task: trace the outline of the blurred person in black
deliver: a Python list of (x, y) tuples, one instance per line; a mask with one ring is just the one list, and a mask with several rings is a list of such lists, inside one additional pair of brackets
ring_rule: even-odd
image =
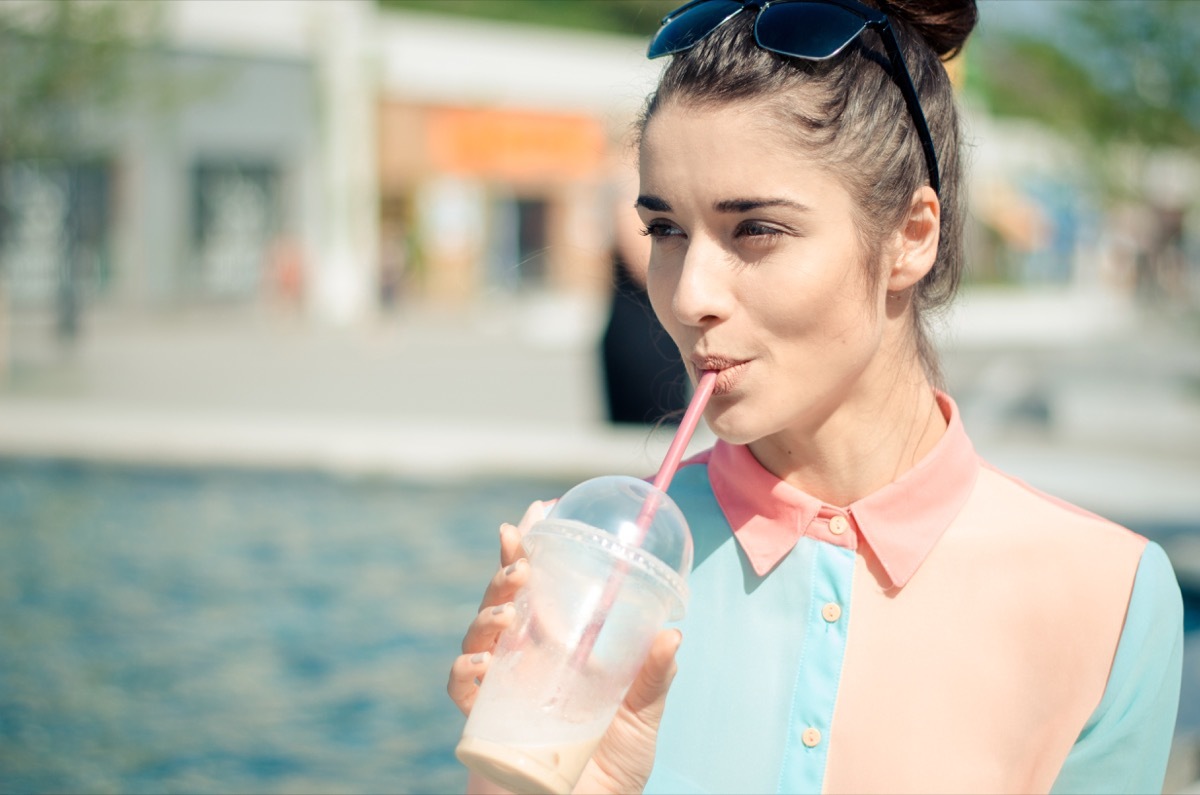
[(613, 288), (609, 316), (600, 348), (608, 419), (613, 424), (656, 424), (660, 422), (678, 423), (690, 395), (690, 383), (678, 351), (653, 312), (646, 290), (646, 276), (650, 252), (649, 239), (639, 233), (640, 223), (631, 201), (622, 203), (616, 214), (616, 233), (612, 257)]

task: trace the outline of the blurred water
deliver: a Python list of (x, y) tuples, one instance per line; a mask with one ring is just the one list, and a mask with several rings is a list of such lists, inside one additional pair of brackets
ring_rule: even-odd
[[(504, 518), (516, 519), (531, 500), (558, 495), (573, 483), (515, 478), (429, 484), (389, 479), (345, 479), (314, 473), (148, 468), (0, 459), (0, 792), (158, 793), (163, 792), (260, 793), (460, 792), (466, 779), (452, 752), (463, 721), (444, 693), (446, 672), (496, 559), (495, 525)], [(1200, 605), (1189, 599), (1189, 644), (1181, 731), (1199, 729)], [(1196, 530), (1175, 526), (1136, 528), (1165, 541)]]
[(434, 485), (381, 480), (343, 480), (319, 474), (147, 469), (24, 461), (0, 462), (0, 792), (460, 792), (466, 779), (452, 754), (462, 720), (443, 692), (447, 670), (496, 558), (495, 525), (503, 517), (518, 518), (530, 500), (558, 495), (568, 484), (513, 479)]

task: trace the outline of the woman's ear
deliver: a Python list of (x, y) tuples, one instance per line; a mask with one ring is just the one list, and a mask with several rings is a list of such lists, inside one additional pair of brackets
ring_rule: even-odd
[(914, 193), (906, 219), (896, 234), (897, 256), (888, 275), (887, 288), (889, 293), (901, 292), (915, 285), (930, 271), (936, 260), (940, 235), (940, 203), (936, 193), (928, 186), (923, 186)]

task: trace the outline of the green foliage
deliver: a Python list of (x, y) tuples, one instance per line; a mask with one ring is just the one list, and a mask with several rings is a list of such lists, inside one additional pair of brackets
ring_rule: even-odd
[(662, 17), (681, 4), (683, 0), (378, 0), (382, 7), (526, 23), (555, 27), (648, 36), (656, 30)]
[(1051, 30), (1013, 31), (976, 50), (970, 84), (995, 114), (1036, 118), (1081, 141), (1103, 146), (1119, 143), (1149, 146), (1200, 147), (1200, 2), (1190, 0), (1091, 0), (1054, 3), (1055, 20)]
[(150, 2), (58, 0), (0, 5), (0, 90), (0, 158), (54, 156), (70, 149), (81, 110), (112, 106), (128, 93), (130, 77), (129, 60), (135, 41), (142, 40), (157, 20), (158, 4)]

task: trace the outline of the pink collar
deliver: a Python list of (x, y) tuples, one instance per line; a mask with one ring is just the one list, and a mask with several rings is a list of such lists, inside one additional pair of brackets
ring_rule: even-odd
[[(979, 471), (979, 461), (963, 427), (957, 407), (951, 398), (939, 391), (936, 398), (949, 427), (932, 451), (899, 479), (844, 508), (828, 505), (775, 477), (760, 465), (746, 446), (718, 442), (710, 451), (697, 457), (699, 463), (707, 458), (709, 479), (716, 498), (757, 575), (762, 576), (775, 567), (806, 534), (853, 549), (857, 547), (859, 534), (879, 559), (894, 588), (905, 586), (969, 498)], [(844, 516), (858, 532), (833, 535), (827, 530), (827, 520), (836, 515)]]

